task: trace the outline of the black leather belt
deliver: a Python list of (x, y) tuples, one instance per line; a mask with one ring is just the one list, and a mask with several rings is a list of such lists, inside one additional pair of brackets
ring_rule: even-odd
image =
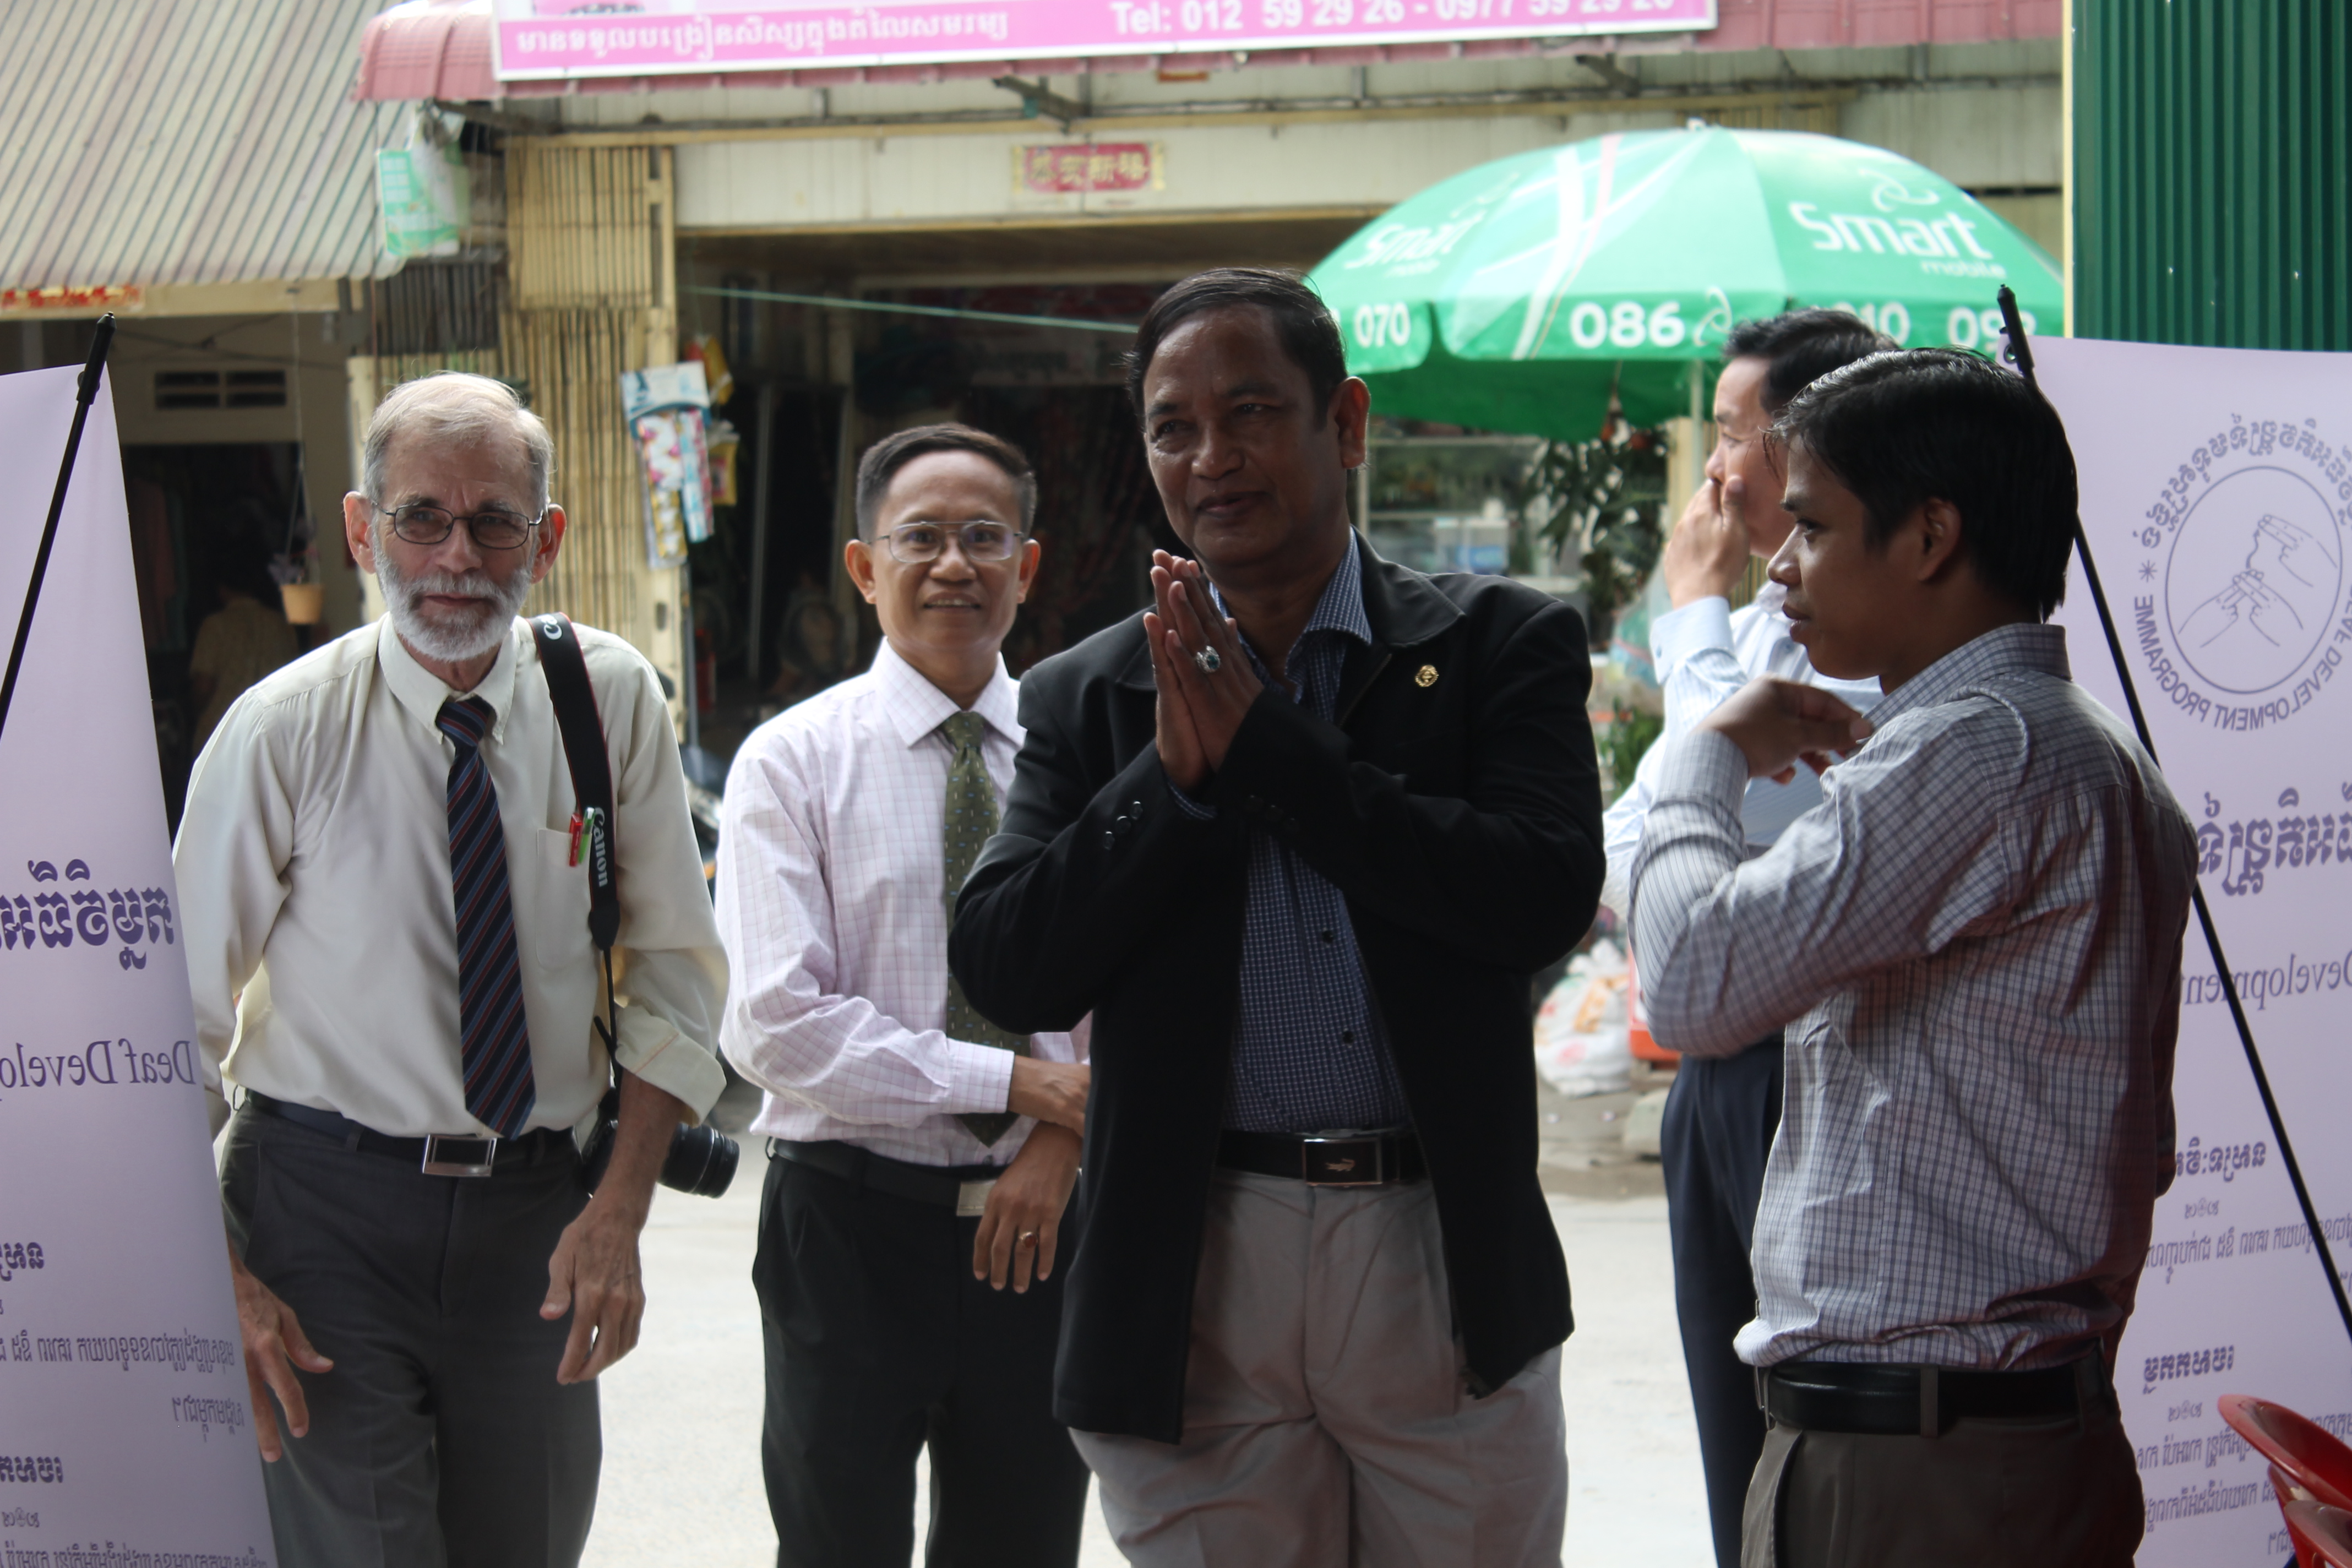
[(909, 1201), (953, 1209), (961, 1217), (977, 1216), (984, 1212), (987, 1197), (1003, 1170), (993, 1166), (929, 1167), (890, 1158), (840, 1142), (797, 1142), (771, 1138), (767, 1144), (768, 1157), (803, 1165), (857, 1185)]
[(2113, 1414), (2117, 1406), (2104, 1357), (2095, 1353), (2059, 1366), (2032, 1371), (1990, 1372), (1908, 1364), (1844, 1363), (1799, 1360), (1757, 1370), (1759, 1405), (1777, 1423), (1806, 1430), (1883, 1436), (1939, 1436), (1956, 1420), (1969, 1418), (2052, 1418), (2092, 1412)]
[(491, 1135), (441, 1134), (404, 1138), (382, 1134), (333, 1111), (288, 1103), (248, 1089), (244, 1101), (258, 1114), (282, 1120), (341, 1141), (350, 1149), (416, 1162), (424, 1174), (456, 1177), (487, 1177), (499, 1168), (536, 1163), (544, 1158), (577, 1153), (569, 1131), (545, 1127), (509, 1140)]
[(1220, 1133), (1216, 1163), (1222, 1168), (1302, 1181), (1312, 1186), (1368, 1186), (1422, 1180), (1427, 1172), (1418, 1136), (1411, 1131), (1339, 1134), (1269, 1133), (1227, 1130)]

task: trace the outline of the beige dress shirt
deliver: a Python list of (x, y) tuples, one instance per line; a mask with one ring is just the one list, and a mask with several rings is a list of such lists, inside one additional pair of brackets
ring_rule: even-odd
[[(518, 618), (488, 676), (472, 693), (456, 693), (421, 667), (383, 620), (348, 634), (263, 679), (233, 705), (195, 764), (173, 857), (207, 1087), (227, 1080), (284, 1101), (333, 1110), (394, 1137), (484, 1131), (466, 1110), (459, 1057), (459, 994), (446, 798), (453, 746), (435, 723), (443, 701), (465, 694), (484, 699), (497, 714), (484, 749), (502, 818), (537, 1099), (530, 1127), (583, 1128), (606, 1088), (606, 1058), (591, 1027), (602, 984), (589, 931), (587, 870), (569, 864), (574, 795), (550, 697), (527, 623)], [(589, 627), (578, 628), (610, 752), (616, 801), (620, 1065), (705, 1114), (725, 1084), (712, 1048), (728, 980), (690, 822), (677, 744), (654, 670), (625, 641)]]

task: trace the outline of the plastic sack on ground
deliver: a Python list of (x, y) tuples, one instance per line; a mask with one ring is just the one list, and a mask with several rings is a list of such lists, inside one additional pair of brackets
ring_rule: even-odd
[(1632, 1068), (1627, 1011), (1628, 967), (1622, 952), (1604, 939), (1571, 961), (1568, 970), (1543, 1004), (1534, 1024), (1536, 1067), (1545, 1081), (1562, 1095), (1577, 1098), (1630, 1089)]

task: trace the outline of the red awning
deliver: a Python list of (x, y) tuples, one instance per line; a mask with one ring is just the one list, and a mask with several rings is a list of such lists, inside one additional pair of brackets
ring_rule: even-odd
[(360, 100), (442, 99), (459, 101), (494, 99), (504, 95), (493, 73), (490, 11), (486, 0), (405, 0), (371, 20), (362, 38), (360, 68), (352, 95)]
[[(730, 88), (804, 88), (983, 78), (1171, 69), (1189, 71), (1235, 69), (1244, 59), (1223, 54), (1127, 55), (1082, 59), (1035, 59), (736, 73), (500, 81), (494, 76), (491, 0), (403, 0), (371, 21), (362, 40), (362, 60), (352, 96), (361, 100), (438, 99), (457, 101), (596, 92)], [(1684, 37), (1697, 50), (1800, 49), (1992, 41), (2059, 36), (2063, 0), (1718, 0), (1717, 28)], [(1450, 58), (1484, 58), (1614, 51), (1618, 39), (1578, 37), (1255, 52), (1245, 58), (1250, 66), (1359, 66)], [(1673, 36), (1647, 35), (1626, 42), (1645, 51), (1674, 45)]]

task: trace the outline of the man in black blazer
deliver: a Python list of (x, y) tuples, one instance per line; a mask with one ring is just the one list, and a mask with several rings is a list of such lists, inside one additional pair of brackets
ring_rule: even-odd
[(1153, 608), (1032, 669), (1022, 684), (1023, 748), (1003, 824), (961, 891), (950, 962), (975, 1006), (1007, 1029), (1064, 1030), (1092, 1011), (1094, 1075), (1084, 1160), (1094, 1210), (1068, 1277), (1054, 1405), (1099, 1478), (1107, 1517), (1130, 1561), (1155, 1564), (1556, 1563), (1567, 1492), (1556, 1348), (1571, 1328), (1565, 1266), (1538, 1184), (1528, 981), (1587, 928), (1603, 875), (1597, 773), (1585, 709), (1591, 674), (1580, 617), (1547, 596), (1495, 577), (1425, 576), (1381, 561), (1349, 526), (1347, 470), (1362, 463), (1369, 401), (1320, 300), (1289, 274), (1234, 269), (1195, 275), (1162, 295), (1139, 328), (1128, 378), (1169, 521), (1196, 559), (1156, 556)]

